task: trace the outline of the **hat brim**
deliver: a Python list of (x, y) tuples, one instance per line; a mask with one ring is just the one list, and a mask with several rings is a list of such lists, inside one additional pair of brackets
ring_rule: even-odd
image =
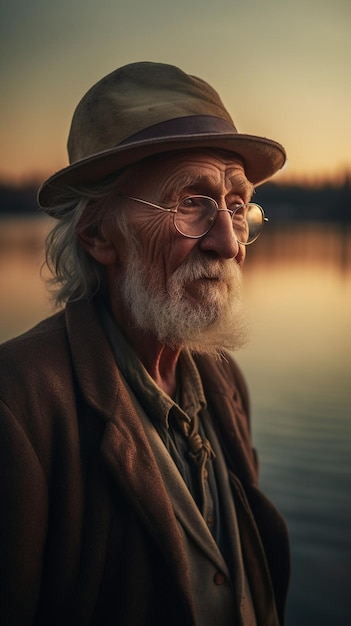
[(107, 176), (139, 161), (159, 153), (200, 148), (222, 149), (237, 154), (243, 159), (246, 176), (254, 186), (258, 186), (273, 176), (276, 172), (282, 168), (286, 160), (286, 154), (284, 148), (278, 143), (267, 138), (237, 133), (220, 134), (216, 133), (190, 134), (176, 137), (172, 136), (150, 139), (123, 144), (111, 149), (92, 155), (62, 169), (46, 180), (38, 190), (38, 204), (49, 213), (62, 191), (62, 187), (95, 183)]

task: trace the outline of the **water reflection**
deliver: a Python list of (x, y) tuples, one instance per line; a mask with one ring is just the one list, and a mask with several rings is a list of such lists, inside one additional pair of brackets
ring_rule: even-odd
[(44, 257), (44, 240), (51, 223), (48, 219), (18, 219), (0, 219), (0, 342), (19, 333), (23, 332), (53, 311), (53, 306), (48, 296), (43, 278), (48, 274), (44, 271), (41, 278), (41, 268)]
[(264, 235), (250, 249), (249, 257), (251, 266), (256, 262), (262, 262), (262, 257), (269, 255), (269, 263), (289, 264), (298, 262), (310, 265), (328, 264), (333, 266), (333, 270), (343, 273), (350, 270), (351, 262), (351, 224), (333, 223), (293, 223), (278, 228), (270, 223), (265, 227)]
[(260, 453), (262, 485), (282, 510), (288, 522), (292, 539), (293, 573), (289, 603), (288, 626), (324, 626), (335, 624), (346, 626), (349, 622), (348, 607), (349, 582), (351, 573), (351, 506), (350, 499), (351, 475), (351, 394), (350, 387), (351, 353), (350, 321), (351, 317), (351, 236), (349, 231), (330, 225), (295, 225), (286, 232), (277, 230), (261, 238), (255, 250), (250, 249), (246, 267), (246, 294), (248, 310), (254, 312), (252, 344), (237, 356), (250, 382), (253, 404), (253, 436)]
[[(245, 297), (252, 321), (252, 342), (236, 356), (249, 381), (253, 408), (253, 436), (260, 455), (262, 486), (283, 512), (288, 522), (292, 542), (293, 572), (288, 611), (288, 626), (345, 626), (349, 623), (348, 608), (349, 581), (351, 576), (351, 508), (350, 499), (351, 475), (351, 395), (350, 390), (351, 352), (350, 330), (351, 308), (351, 233), (347, 227), (330, 224), (294, 224), (286, 228), (274, 228), (270, 223), (261, 238), (249, 249), (245, 270)], [(19, 222), (0, 222), (0, 341), (25, 330), (53, 310), (39, 274), (43, 256), (42, 244), (49, 224), (46, 220)]]

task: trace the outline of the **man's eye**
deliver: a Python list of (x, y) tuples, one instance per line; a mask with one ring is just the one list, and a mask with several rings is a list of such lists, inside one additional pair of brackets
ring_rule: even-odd
[(195, 202), (193, 198), (191, 197), (187, 197), (181, 201), (181, 205), (183, 205), (185, 207), (193, 207), (195, 206)]
[(235, 216), (240, 217), (240, 216), (243, 217), (246, 215), (247, 209), (245, 204), (237, 204), (230, 208), (233, 212), (234, 210)]

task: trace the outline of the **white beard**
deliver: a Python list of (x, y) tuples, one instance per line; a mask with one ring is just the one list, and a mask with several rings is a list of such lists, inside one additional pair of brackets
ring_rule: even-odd
[[(130, 250), (123, 275), (119, 285), (123, 301), (136, 326), (146, 332), (152, 333), (160, 342), (173, 348), (186, 347), (196, 353), (219, 355), (225, 349), (233, 351), (243, 347), (247, 342), (248, 333), (242, 306), (241, 289), (242, 277), (240, 268), (234, 260), (209, 259), (202, 254), (191, 255), (180, 265), (167, 282), (166, 286), (162, 288), (162, 281), (156, 268), (145, 269), (137, 253)], [(191, 296), (185, 287), (196, 284), (197, 297)]]

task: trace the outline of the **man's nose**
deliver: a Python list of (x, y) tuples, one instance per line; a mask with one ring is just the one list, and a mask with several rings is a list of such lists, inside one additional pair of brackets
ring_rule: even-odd
[(223, 210), (219, 210), (214, 224), (210, 231), (201, 239), (199, 244), (202, 251), (210, 251), (216, 253), (220, 258), (227, 259), (236, 259), (239, 264), (242, 264), (245, 257), (245, 247), (239, 244), (236, 238), (233, 226), (232, 217), (229, 211)]

